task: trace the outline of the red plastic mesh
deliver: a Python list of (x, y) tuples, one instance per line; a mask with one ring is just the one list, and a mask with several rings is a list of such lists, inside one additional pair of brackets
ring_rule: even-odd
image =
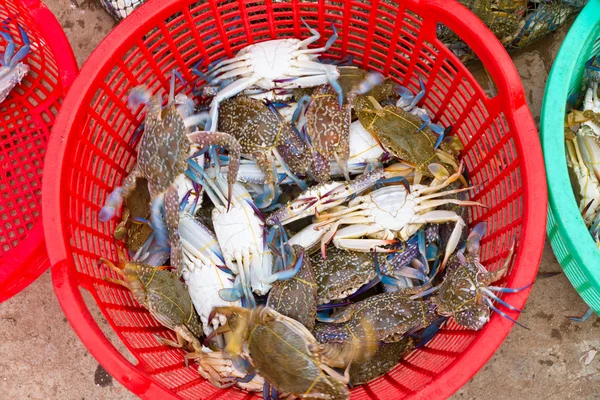
[[(470, 211), (469, 224), (488, 221), (488, 233), (483, 241), (483, 263), (491, 269), (500, 268), (514, 239), (518, 241), (523, 231), (524, 199), (522, 160), (515, 147), (515, 130), (504, 115), (512, 110), (497, 98), (489, 99), (473, 76), (436, 37), (436, 24), (406, 6), (417, 2), (349, 1), (306, 2), (230, 1), (175, 2), (147, 20), (137, 21), (129, 36), (106, 57), (99, 79), (89, 84), (89, 92), (82, 94), (82, 106), (70, 129), (64, 153), (61, 192), (62, 219), (68, 245), (65, 253), (75, 269), (69, 272), (78, 285), (90, 291), (111, 326), (139, 362), (136, 369), (183, 399), (248, 398), (249, 394), (233, 389), (221, 390), (213, 387), (184, 365), (181, 351), (166, 348), (155, 341), (154, 334), (174, 338), (171, 332), (162, 327), (137, 303), (126, 289), (102, 280), (111, 273), (97, 263), (100, 256), (116, 259), (116, 245), (112, 235), (116, 223), (98, 223), (98, 212), (106, 197), (134, 166), (137, 151), (129, 144), (142, 115), (133, 115), (126, 103), (129, 90), (143, 83), (154, 91), (168, 89), (171, 70), (176, 67), (186, 80), (192, 80), (191, 68), (202, 58), (205, 64), (222, 57), (230, 57), (247, 44), (284, 37), (306, 37), (310, 34), (299, 17), (323, 34), (316, 46), (323, 46), (332, 33), (331, 21), (341, 34), (326, 56), (339, 59), (351, 55), (359, 66), (389, 74), (399, 83), (417, 91), (420, 78), (426, 83), (427, 95), (421, 104), (434, 113), (436, 122), (454, 126), (454, 131), (465, 145), (464, 158), (473, 184), (477, 186), (471, 197), (487, 206)], [(440, 375), (465, 352), (476, 337), (486, 333), (467, 331), (450, 322), (427, 346), (407, 356), (391, 373), (364, 386), (353, 389), (353, 399), (404, 398), (414, 395)], [(530, 265), (518, 265), (511, 272), (511, 277), (518, 268), (537, 268)], [(190, 89), (179, 85), (176, 90), (189, 93)], [(76, 329), (78, 322), (71, 320)]]
[[(64, 89), (55, 55), (51, 51), (48, 41), (53, 39), (44, 36), (28, 8), (19, 0), (1, 0), (0, 5), (0, 21), (6, 21), (0, 29), (11, 34), (16, 45), (16, 52), (23, 44), (23, 39), (20, 35), (17, 24), (27, 32), (31, 45), (31, 51), (23, 61), (31, 70), (0, 105), (0, 301), (38, 276), (41, 270), (48, 267), (43, 241), (41, 225), (37, 223), (41, 213), (41, 189), (43, 164), (47, 139), (62, 101)], [(4, 53), (7, 42), (0, 37), (0, 53)], [(32, 257), (37, 257), (37, 262), (31, 262)], [(39, 262), (40, 256), (46, 261)], [(54, 21), (45, 21), (50, 25)]]

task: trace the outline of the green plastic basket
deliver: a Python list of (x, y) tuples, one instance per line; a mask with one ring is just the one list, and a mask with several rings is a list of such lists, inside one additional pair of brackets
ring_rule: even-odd
[(567, 167), (564, 139), (564, 123), (567, 98), (582, 90), (582, 80), (585, 75), (585, 63), (595, 55), (600, 55), (600, 0), (590, 0), (569, 31), (552, 68), (546, 88), (541, 117), (541, 136), (547, 174), (549, 193), (549, 206), (547, 232), (554, 252), (567, 277), (584, 300), (595, 312), (600, 314), (600, 253), (583, 221), (573, 193)]

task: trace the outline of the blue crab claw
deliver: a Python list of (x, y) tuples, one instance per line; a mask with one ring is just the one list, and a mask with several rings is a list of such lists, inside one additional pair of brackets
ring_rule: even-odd
[(124, 200), (122, 194), (123, 189), (121, 187), (117, 187), (110, 193), (106, 200), (105, 204), (102, 208), (99, 213), (98, 218), (100, 222), (106, 222), (110, 220), (115, 216), (117, 209), (120, 209)]
[(298, 272), (303, 264), (305, 255), (303, 250), (298, 256), (294, 264), (293, 268), (281, 271), (273, 274), (269, 277), (264, 280), (265, 283), (272, 283), (278, 280), (287, 280), (293, 278)]
[(396, 86), (394, 90), (400, 97), (395, 105), (408, 111), (409, 111), (415, 108), (425, 95), (425, 85), (421, 78), (419, 78), (419, 82), (421, 90), (415, 96), (411, 90), (404, 86)]
[(151, 93), (147, 90), (145, 86), (137, 86), (131, 90), (128, 100), (128, 105), (130, 109), (135, 110), (142, 104), (147, 104), (151, 97)]
[(374, 265), (377, 275), (378, 278), (380, 282), (386, 285), (390, 285), (396, 287), (401, 287), (403, 283), (401, 281), (394, 277), (382, 274), (377, 255), (378, 254), (374, 252)]
[(11, 60), (14, 53), (15, 48), (15, 44), (12, 37), (9, 33), (3, 32), (0, 31), (0, 36), (2, 36), (7, 42), (7, 43), (4, 55), (4, 59), (3, 64), (10, 67), (12, 66)]
[(266, 184), (262, 186), (264, 187), (264, 192), (258, 196), (254, 199), (254, 203), (258, 209), (265, 209), (269, 207), (274, 203), (281, 193), (278, 185), (274, 184)]
[(468, 236), (466, 244), (466, 248), (468, 252), (472, 253), (478, 253), (480, 249), (480, 242), (481, 238), (485, 235), (487, 228), (487, 223), (481, 222), (471, 229), (471, 231)]
[(415, 106), (422, 100), (426, 93), (426, 88), (424, 83), (422, 79), (420, 77), (419, 80), (420, 88), (421, 90), (417, 94), (413, 100), (412, 104), (410, 104), (414, 107)]
[[(292, 125), (293, 123), (294, 127), (298, 120), (303, 108), (308, 105), (309, 101), (310, 103), (311, 96), (307, 95), (303, 95), (297, 102), (297, 106), (296, 109), (293, 114), (292, 119)], [(295, 130), (297, 131), (297, 127)]]
[(163, 214), (164, 208), (164, 196), (153, 199), (151, 203), (151, 211), (150, 213), (152, 226), (154, 229), (156, 236), (156, 240), (158, 244), (162, 245), (166, 245), (168, 241), (169, 234), (168, 236), (167, 228), (164, 222)]
[(414, 94), (407, 87), (398, 85), (394, 89), (394, 90), (399, 96), (399, 98), (397, 102), (396, 101), (396, 106), (402, 108), (407, 108), (411, 104), (414, 99)]
[(494, 311), (500, 315), (504, 318), (528, 330), (530, 330), (531, 329), (516, 320), (512, 318), (494, 306), (491, 300), (485, 297), (483, 297), (483, 299), (488, 306)]
[(569, 320), (576, 322), (584, 322), (593, 314), (593, 310), (592, 308), (588, 308), (588, 310), (580, 317), (568, 317)]
[[(24, 44), (15, 55), (11, 57), (9, 67), (13, 67), (17, 65), (21, 60), (25, 58), (30, 51), (30, 42), (27, 34), (21, 26), (18, 26)], [(5, 55), (9, 52), (6, 52), (5, 54)]]

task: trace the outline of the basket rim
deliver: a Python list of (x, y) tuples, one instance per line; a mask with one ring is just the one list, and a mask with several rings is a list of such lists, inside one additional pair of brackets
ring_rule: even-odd
[[(53, 156), (51, 161), (45, 165), (43, 215), (48, 251), (53, 268), (52, 272), (55, 291), (64, 312), (71, 325), (89, 351), (109, 373), (137, 395), (147, 399), (156, 396), (175, 398), (173, 394), (151, 380), (148, 374), (132, 365), (110, 344), (83, 303), (72, 257), (67, 250), (68, 238), (66, 227), (66, 214), (61, 213), (65, 195), (62, 191), (64, 159), (68, 134), (78, 119), (81, 106), (92, 97), (88, 92), (96, 78), (109, 71), (108, 55), (125, 47), (123, 37), (145, 33), (154, 26), (153, 17), (173, 14), (189, 4), (192, 0), (149, 0), (121, 22), (100, 44), (85, 63), (63, 105), (63, 110), (76, 110), (72, 113), (60, 112), (56, 125), (58, 134), (53, 135), (48, 147)], [(521, 267), (512, 274), (507, 285), (524, 286), (534, 281), (541, 258), (545, 236), (545, 219), (547, 215), (547, 201), (546, 182), (540, 143), (535, 124), (527, 106), (525, 94), (518, 73), (507, 52), (489, 29), (473, 14), (459, 3), (442, 0), (405, 0), (417, 9), (427, 8), (427, 17), (443, 23), (454, 31), (468, 32), (468, 38), (461, 36), (481, 59), (502, 92), (493, 101), (499, 107), (506, 104), (505, 116), (515, 131), (515, 143), (519, 153), (529, 155), (521, 159), (522, 186), (526, 188), (523, 205), (523, 225), (521, 241), (528, 246), (518, 246), (514, 259)], [(507, 336), (513, 324), (495, 314), (482, 332), (471, 343), (468, 349), (431, 382), (411, 398), (446, 398), (455, 392), (483, 366)], [(515, 307), (522, 308), (531, 290), (526, 290), (506, 297)], [(516, 312), (507, 312), (512, 318), (519, 318)]]
[[(567, 250), (580, 267), (587, 279), (596, 292), (600, 292), (600, 271), (592, 268), (600, 265), (600, 253), (583, 221), (572, 190), (564, 190), (565, 187), (572, 187), (566, 162), (566, 154), (564, 142), (564, 119), (566, 104), (570, 89), (570, 83), (577, 68), (577, 57), (586, 41), (591, 39), (593, 32), (600, 24), (600, 0), (590, 0), (571, 27), (561, 47), (552, 67), (546, 87), (541, 116), (541, 136), (547, 174), (549, 192), (549, 207), (555, 218), (555, 227), (548, 226), (548, 232), (555, 229), (559, 231)], [(573, 271), (566, 265), (560, 264), (570, 281), (574, 284)], [(600, 314), (600, 304), (593, 310)], [(579, 293), (584, 290), (574, 286)]]
[[(44, 219), (40, 216), (35, 221), (26, 238), (18, 243), (16, 247), (12, 248), (6, 252), (0, 261), (0, 268), (10, 263), (14, 265), (9, 272), (0, 278), (0, 303), (17, 294), (31, 284), (44, 272), (50, 267), (49, 258), (47, 254), (42, 224)], [(32, 19), (54, 55), (64, 96), (75, 79), (77, 75), (78, 68), (74, 54), (65, 33), (57, 19), (47, 6), (39, 0), (21, 0), (22, 4), (28, 11)]]

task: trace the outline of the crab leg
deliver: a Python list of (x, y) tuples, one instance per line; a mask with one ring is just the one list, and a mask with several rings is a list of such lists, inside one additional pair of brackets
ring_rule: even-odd
[[(222, 74), (213, 79), (214, 80), (210, 83), (213, 84), (217, 84), (222, 81), (223, 81), (248, 73), (252, 72), (251, 68), (247, 65), (243, 64), (237, 68), (229, 70), (229, 71)], [(237, 64), (232, 64), (235, 65)]]
[[(361, 252), (384, 252), (389, 253), (396, 252), (396, 249), (388, 249), (383, 247), (397, 242), (397, 240), (369, 239), (355, 239), (361, 237), (374, 235), (382, 232), (382, 229), (372, 225), (360, 224), (358, 223), (359, 219), (353, 219), (353, 225), (338, 230), (333, 237), (333, 242), (336, 247), (343, 249)], [(348, 223), (351, 221), (345, 221), (343, 218), (339, 223)], [(369, 222), (369, 219), (361, 219), (365, 222)]]
[(126, 198), (135, 190), (136, 184), (136, 179), (141, 176), (141, 172), (136, 166), (133, 171), (125, 178), (121, 186), (114, 189), (108, 196), (105, 202), (105, 204), (100, 211), (98, 215), (99, 221), (106, 222), (112, 219), (115, 215), (117, 210), (121, 208), (124, 200)]
[(206, 74), (208, 76), (213, 76), (219, 73), (219, 69), (224, 66), (234, 63), (248, 60), (249, 56), (250, 55), (246, 54), (244, 55), (235, 57), (223, 60), (216, 64), (217, 65), (211, 66), (209, 64), (209, 67)]
[[(332, 23), (333, 35), (331, 36), (323, 47), (303, 50), (297, 50), (295, 54), (306, 54), (321, 53), (327, 51), (333, 44), (338, 38), (338, 33), (336, 28), (333, 22)], [(306, 47), (312, 43), (320, 38), (320, 34), (315, 30), (309, 27), (309, 29), (314, 36), (299, 43), (298, 48)], [(307, 22), (303, 21), (305, 24)]]
[(306, 47), (315, 42), (319, 40), (321, 36), (319, 32), (315, 29), (310, 27), (306, 21), (302, 18), (301, 19), (301, 20), (307, 29), (311, 32), (312, 36), (309, 37), (300, 42), (298, 45), (299, 48)]

